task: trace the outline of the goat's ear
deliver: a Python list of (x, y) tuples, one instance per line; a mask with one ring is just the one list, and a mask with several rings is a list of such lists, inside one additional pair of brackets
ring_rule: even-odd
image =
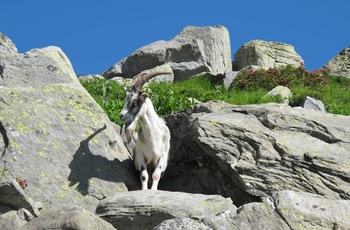
[(142, 93), (140, 97), (140, 99), (143, 103), (147, 97), (148, 99), (149, 95), (146, 93)]

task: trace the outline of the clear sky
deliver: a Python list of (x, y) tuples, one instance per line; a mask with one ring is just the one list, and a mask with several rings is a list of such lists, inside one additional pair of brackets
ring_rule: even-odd
[(237, 50), (245, 43), (254, 39), (261, 39), (267, 41), (277, 41), (293, 45), (297, 53), (304, 59), (306, 68), (310, 70), (320, 68), (343, 49), (350, 45), (350, 0), (243, 0), (238, 1), (230, 0), (202, 1), (180, 0), (174, 1), (146, 0), (140, 1), (92, 0), (0, 0), (0, 31), (9, 37), (16, 45), (21, 54), (33, 48), (40, 48), (52, 45), (61, 47), (72, 63), (76, 73), (85, 75), (102, 72), (137, 49), (143, 46), (159, 40), (170, 40), (178, 34), (186, 26), (205, 26), (224, 25), (230, 33), (232, 58)]

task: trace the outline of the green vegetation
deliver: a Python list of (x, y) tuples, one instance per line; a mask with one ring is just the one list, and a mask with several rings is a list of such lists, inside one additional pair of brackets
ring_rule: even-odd
[[(328, 70), (323, 68), (312, 72), (305, 70), (303, 63), (298, 67), (294, 67), (290, 65), (278, 68), (271, 68), (266, 70), (248, 71), (241, 71), (233, 83), (231, 88), (227, 89), (220, 85), (213, 84), (209, 78), (205, 76), (200, 76), (181, 82), (173, 84), (167, 83), (151, 83), (146, 87), (144, 86), (143, 91), (148, 93), (158, 114), (163, 117), (175, 112), (183, 109), (195, 103), (195, 100), (201, 101), (218, 100), (233, 104), (254, 104), (272, 102), (279, 102), (279, 98), (263, 97), (265, 94), (276, 86), (281, 85), (290, 88), (293, 94), (292, 102), (297, 105), (307, 96), (311, 96), (324, 102), (328, 112), (337, 114), (350, 115), (350, 79), (330, 75)], [(120, 124), (119, 113), (124, 104), (125, 96), (125, 89), (129, 86), (122, 86), (113, 81), (108, 81), (98, 78), (82, 82), (82, 84), (101, 106), (113, 122)]]

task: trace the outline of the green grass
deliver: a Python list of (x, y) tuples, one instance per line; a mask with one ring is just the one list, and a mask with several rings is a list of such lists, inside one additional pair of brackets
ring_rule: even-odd
[[(219, 100), (238, 105), (243, 104), (257, 104), (271, 102), (280, 102), (279, 98), (264, 97), (265, 94), (277, 85), (285, 84), (290, 88), (293, 94), (292, 100), (296, 106), (307, 96), (311, 96), (324, 102), (327, 112), (337, 114), (350, 115), (350, 79), (332, 76), (324, 69), (317, 71), (310, 72), (305, 70), (301, 64), (301, 67), (293, 67), (289, 66), (278, 69), (272, 69), (264, 71), (246, 72), (240, 73), (233, 84), (235, 86), (229, 89), (213, 84), (208, 77), (200, 76), (181, 82), (173, 84), (167, 83), (150, 83), (148, 87), (144, 87), (143, 91), (148, 93), (158, 114), (164, 117), (176, 111), (182, 110), (195, 103), (193, 99), (203, 102), (211, 100)], [(121, 86), (113, 81), (107, 81), (103, 79), (92, 79), (81, 83), (101, 106), (112, 121), (118, 124), (123, 124), (119, 119), (120, 111), (124, 104), (126, 86)]]

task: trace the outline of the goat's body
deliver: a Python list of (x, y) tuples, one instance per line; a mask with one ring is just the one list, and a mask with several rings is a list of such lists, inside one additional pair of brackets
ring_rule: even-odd
[(144, 105), (148, 107), (147, 111), (141, 119), (141, 128), (138, 133), (138, 137), (134, 151), (134, 161), (136, 170), (140, 171), (141, 177), (142, 189), (147, 189), (148, 185), (148, 174), (147, 169), (154, 168), (154, 171), (152, 175), (152, 189), (157, 189), (158, 183), (161, 176), (167, 167), (168, 159), (168, 155), (170, 147), (170, 132), (163, 119), (160, 118), (156, 113), (153, 108), (152, 102), (147, 98)]
[(159, 117), (155, 111), (152, 103), (148, 96), (144, 94), (137, 96), (134, 92), (130, 91), (127, 96), (127, 101), (121, 113), (121, 117), (128, 121), (125, 134), (129, 142), (133, 135), (132, 134), (136, 127), (137, 120), (141, 119), (141, 129), (139, 130), (134, 151), (134, 161), (136, 170), (140, 172), (140, 177), (143, 190), (148, 188), (148, 179), (149, 177), (147, 169), (154, 168), (152, 175), (152, 187), (150, 188), (156, 190), (162, 173), (167, 169), (168, 157), (170, 146), (170, 132), (163, 119)]

